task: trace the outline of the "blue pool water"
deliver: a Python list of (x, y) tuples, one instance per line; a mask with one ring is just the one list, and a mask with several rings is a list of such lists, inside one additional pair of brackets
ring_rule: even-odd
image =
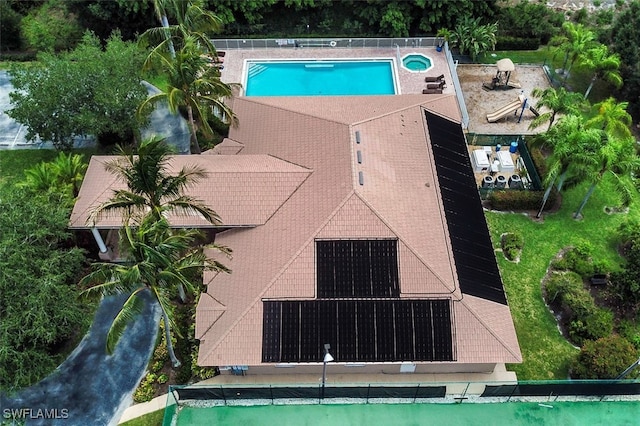
[(429, 57), (419, 54), (412, 54), (404, 57), (402, 62), (404, 67), (412, 71), (426, 71), (432, 67), (432, 63)]
[(248, 69), (245, 96), (327, 96), (350, 95), (392, 95), (396, 93), (394, 80), (392, 60), (344, 61), (324, 60), (320, 61), (271, 61), (265, 62), (247, 61)]

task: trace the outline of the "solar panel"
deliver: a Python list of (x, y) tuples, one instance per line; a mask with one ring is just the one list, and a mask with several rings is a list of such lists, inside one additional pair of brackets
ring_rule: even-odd
[(451, 300), (364, 300), (268, 301), (264, 302), (263, 353), (263, 362), (318, 362), (322, 360), (324, 343), (330, 343), (333, 357), (340, 362), (423, 361), (454, 361), (456, 356), (452, 331)]
[(330, 241), (316, 241), (318, 298), (399, 298), (399, 281), (397, 251), (397, 240), (334, 240)]
[(463, 132), (460, 125), (430, 112), (425, 111), (436, 168), (455, 262), (461, 290), (464, 293), (503, 304), (507, 303), (494, 252), (469, 157)]

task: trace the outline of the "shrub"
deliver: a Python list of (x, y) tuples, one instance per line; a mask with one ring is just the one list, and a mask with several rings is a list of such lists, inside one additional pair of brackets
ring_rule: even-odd
[[(489, 194), (488, 199), (493, 209), (498, 210), (538, 210), (542, 204), (544, 192), (542, 191), (516, 190), (494, 190)], [(557, 195), (555, 191), (552, 191), (545, 206), (545, 210), (550, 209), (555, 203)]]
[(504, 254), (507, 259), (511, 260), (515, 260), (519, 255), (524, 245), (524, 239), (520, 234), (516, 233), (508, 233), (502, 236), (502, 249)]
[(638, 350), (640, 350), (640, 323), (628, 320), (622, 320), (618, 325), (618, 333), (627, 340)]
[(140, 384), (133, 394), (133, 399), (136, 403), (147, 402), (154, 398), (155, 391), (153, 385), (157, 379), (156, 375), (152, 373), (148, 373), (142, 380)]
[(580, 291), (583, 287), (581, 277), (572, 272), (561, 273), (557, 272), (553, 272), (546, 284), (547, 298), (549, 302), (554, 302), (557, 298), (561, 298), (557, 300), (561, 301), (564, 294)]
[[(629, 366), (637, 360), (637, 353), (633, 346), (625, 339), (618, 335), (612, 335), (593, 341), (586, 341), (579, 354), (576, 359), (572, 362), (571, 371), (572, 378), (579, 379), (612, 379), (617, 377)], [(627, 378), (639, 377), (640, 370), (636, 369)]]
[(594, 264), (590, 256), (591, 250), (590, 244), (585, 242), (578, 246), (570, 249), (566, 252), (562, 258), (557, 260), (552, 263), (552, 267), (559, 270), (569, 270), (574, 272), (584, 278), (590, 277), (594, 274), (595, 270)]
[[(547, 175), (548, 170), (545, 158), (542, 152), (539, 148), (530, 148), (529, 151), (531, 155), (532, 160), (537, 171), (539, 176), (543, 177)], [(536, 136), (534, 136), (533, 140), (535, 140)]]
[(41, 51), (57, 51), (66, 50), (72, 48), (80, 41), (82, 34), (82, 30), (75, 17), (67, 11), (64, 3), (58, 0), (50, 0), (41, 7), (31, 12), (29, 15), (22, 19), (21, 25), (22, 35), (29, 47)]
[(570, 322), (568, 330), (572, 340), (578, 345), (582, 345), (585, 341), (594, 340), (608, 336), (613, 332), (613, 313), (608, 310), (598, 308), (594, 308), (592, 312), (585, 315), (578, 319)]
[(537, 50), (540, 45), (540, 38), (536, 37), (525, 38), (521, 37), (507, 36), (496, 36), (496, 46), (495, 50)]

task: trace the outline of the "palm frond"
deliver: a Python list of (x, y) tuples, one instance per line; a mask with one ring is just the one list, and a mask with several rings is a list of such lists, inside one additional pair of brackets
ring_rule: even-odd
[(144, 306), (144, 302), (140, 297), (140, 293), (143, 289), (142, 288), (136, 290), (128, 297), (123, 306), (114, 319), (107, 335), (106, 344), (106, 350), (108, 354), (112, 355), (118, 342), (122, 336), (127, 326), (134, 321), (137, 316), (142, 313)]

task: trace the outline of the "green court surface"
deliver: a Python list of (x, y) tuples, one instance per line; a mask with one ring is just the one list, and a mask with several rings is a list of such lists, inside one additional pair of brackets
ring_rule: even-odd
[(612, 426), (631, 425), (640, 425), (640, 401), (632, 402), (566, 402), (518, 403), (412, 404), (289, 405), (283, 405), (199, 408), (184, 407), (180, 409), (177, 425), (297, 425), (364, 425), (368, 426), (383, 425), (543, 425), (560, 425), (564, 426), (577, 425), (607, 425)]

